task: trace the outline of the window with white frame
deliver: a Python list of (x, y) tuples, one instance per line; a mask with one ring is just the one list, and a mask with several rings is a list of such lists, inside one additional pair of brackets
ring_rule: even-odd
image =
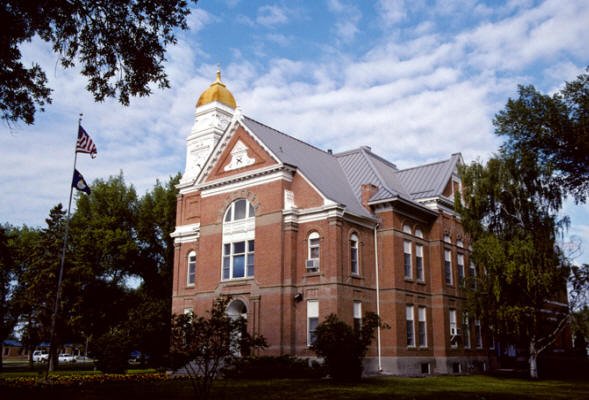
[(470, 326), (469, 317), (467, 312), (463, 312), (463, 323), (462, 327), (463, 335), (463, 343), (465, 348), (469, 348), (471, 347), (471, 343)]
[(482, 348), (483, 346), (482, 332), (481, 327), (481, 323), (479, 319), (475, 319), (474, 323), (475, 329), (475, 339), (476, 347), (478, 348)]
[(455, 309), (450, 309), (449, 312), (449, 323), (450, 331), (451, 347), (457, 347), (457, 343), (456, 338), (458, 335), (457, 318), (457, 314)]
[(412, 230), (410, 226), (408, 224), (404, 224), (406, 225), (403, 225), (403, 232), (407, 234), (412, 234)]
[(253, 207), (247, 199), (238, 199), (229, 205), (225, 213), (223, 227), (222, 268), (222, 280), (228, 280), (254, 277), (255, 247), (255, 212)]
[(464, 244), (462, 240), (460, 239), (459, 238), (456, 242), (456, 246), (459, 248), (463, 248), (464, 246)]
[(414, 316), (414, 305), (406, 305), (406, 321), (407, 343), (407, 347), (415, 347), (415, 339)]
[(318, 272), (320, 265), (320, 236), (318, 232), (313, 232), (309, 234), (307, 242), (308, 242), (308, 255), (306, 263), (306, 270), (309, 272)]
[(416, 279), (421, 282), (425, 281), (424, 261), (423, 250), (423, 245), (419, 244), (416, 244)]
[(318, 300), (308, 300), (307, 303), (307, 345), (311, 346), (314, 344), (316, 336), (315, 337), (315, 332), (319, 322), (319, 304)]
[(444, 242), (450, 244), (451, 242), (451, 237), (449, 233), (445, 233), (443, 237)]
[(188, 254), (187, 261), (187, 286), (194, 286), (195, 284), (196, 270), (196, 252), (192, 251)]
[(359, 275), (359, 245), (358, 247), (359, 242), (357, 234), (352, 234), (350, 238), (350, 255), (351, 273), (355, 275)]
[(451, 250), (446, 249), (445, 251), (444, 249), (444, 269), (445, 283), (448, 285), (452, 285), (453, 283), (452, 268), (451, 256), (452, 258)]
[(464, 256), (463, 254), (457, 254), (457, 263), (458, 281), (460, 286), (463, 286), (464, 284), (465, 275)]
[(405, 240), (403, 250), (404, 248), (404, 273), (405, 279), (412, 279), (412, 242), (407, 240)]
[(415, 230), (415, 236), (419, 238), (423, 239), (423, 233), (421, 229), (417, 228)]
[(353, 319), (354, 329), (356, 332), (360, 332), (362, 328), (362, 303), (359, 301), (354, 301), (353, 304)]
[(418, 345), (423, 348), (427, 346), (427, 324), (426, 307), (420, 306), (418, 309)]

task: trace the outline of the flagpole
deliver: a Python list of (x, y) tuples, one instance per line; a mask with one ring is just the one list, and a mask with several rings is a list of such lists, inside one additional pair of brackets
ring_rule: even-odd
[[(59, 306), (62, 289), (62, 283), (64, 271), (65, 256), (66, 252), (69, 231), (70, 213), (73, 194), (73, 185), (70, 183), (70, 189), (66, 220), (65, 231), (60, 263), (54, 308), (51, 321), (50, 342), (50, 347), (47, 372), (46, 373), (46, 380), (50, 371), (54, 371), (55, 365), (55, 356), (57, 353), (55, 347), (56, 343), (56, 326), (57, 316), (59, 312)], [(73, 172), (76, 168), (77, 158), (77, 135), (74, 147), (74, 157)], [(78, 122), (78, 133), (80, 128), (83, 114), (80, 112)]]

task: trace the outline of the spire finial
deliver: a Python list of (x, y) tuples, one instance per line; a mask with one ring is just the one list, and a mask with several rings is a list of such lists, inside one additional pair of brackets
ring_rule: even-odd
[(220, 82), (221, 80), (221, 73), (220, 64), (217, 64), (216, 80)]

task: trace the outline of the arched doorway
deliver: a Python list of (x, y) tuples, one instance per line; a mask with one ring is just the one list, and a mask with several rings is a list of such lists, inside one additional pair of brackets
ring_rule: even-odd
[(243, 301), (239, 300), (234, 300), (228, 305), (226, 313), (230, 319), (236, 320), (241, 318), (243, 320), (243, 324), (240, 331), (235, 332), (231, 342), (232, 352), (236, 355), (240, 356), (244, 356), (248, 355), (248, 349), (242, 347), (241, 339), (247, 331), (247, 307)]

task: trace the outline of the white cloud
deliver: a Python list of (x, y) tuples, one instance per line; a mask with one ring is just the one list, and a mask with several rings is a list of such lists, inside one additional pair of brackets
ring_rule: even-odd
[(261, 25), (267, 27), (274, 27), (280, 25), (286, 24), (288, 21), (287, 11), (285, 8), (275, 5), (265, 5), (258, 8), (256, 22)]

